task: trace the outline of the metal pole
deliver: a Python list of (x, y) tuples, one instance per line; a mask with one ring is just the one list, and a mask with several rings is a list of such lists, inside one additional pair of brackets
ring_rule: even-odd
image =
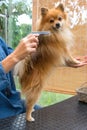
[(7, 44), (7, 10), (5, 10), (5, 17), (6, 15), (5, 20), (5, 38)]
[(7, 41), (10, 46), (12, 47), (12, 0), (9, 0), (8, 13), (8, 30), (7, 28), (8, 32), (8, 37)]

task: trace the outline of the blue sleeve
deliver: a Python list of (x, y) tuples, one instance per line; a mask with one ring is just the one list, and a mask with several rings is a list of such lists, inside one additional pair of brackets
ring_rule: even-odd
[(0, 45), (5, 52), (7, 56), (8, 55), (13, 52), (13, 49), (6, 44), (4, 40), (0, 37)]
[(7, 78), (6, 73), (5, 73), (1, 63), (0, 64), (0, 91), (2, 91), (2, 90), (7, 88), (8, 87), (9, 89), (9, 82)]
[(12, 48), (8, 46), (7, 49), (8, 47), (8, 54), (12, 53), (13, 51), (13, 49)]
[[(10, 83), (8, 79), (7, 74), (5, 72), (3, 67), (1, 63), (0, 64), (0, 90), (2, 90), (10, 86), (10, 84), (8, 83)], [(6, 45), (5, 41), (1, 38), (0, 39), (0, 61), (2, 61), (5, 57), (6, 59), (6, 55), (7, 57), (12, 51), (12, 49)]]

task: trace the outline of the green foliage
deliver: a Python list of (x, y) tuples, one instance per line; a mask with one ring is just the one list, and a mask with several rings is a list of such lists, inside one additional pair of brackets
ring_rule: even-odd
[(12, 28), (13, 32), (11, 33), (13, 34), (12, 37), (12, 47), (15, 48), (16, 47), (18, 43), (20, 38), (21, 38), (20, 31), (20, 26), (16, 24), (17, 20), (17, 18), (13, 17), (12, 26), (13, 24)]
[[(7, 9), (7, 37), (8, 35), (7, 42), (14, 48), (15, 48), (19, 42), (21, 38), (22, 38), (31, 32), (31, 26), (30, 24), (26, 24), (20, 25), (18, 23), (18, 17), (23, 14), (25, 14), (31, 18), (32, 18), (32, 9), (30, 5), (26, 3), (28, 2), (25, 0), (22, 1), (20, 0), (21, 1), (17, 0), (19, 1), (8, 0), (8, 4), (6, 1), (7, 0), (3, 0), (1, 1), (0, 2), (0, 12), (1, 14), (5, 14), (5, 9)], [(4, 38), (5, 38), (5, 34), (6, 34), (5, 24), (6, 20), (2, 17), (0, 17), (0, 35)]]
[(13, 29), (13, 33), (12, 40), (13, 38), (12, 43), (12, 47), (15, 48), (18, 44), (21, 38), (25, 37), (27, 35), (31, 32), (31, 25), (26, 24), (18, 25), (14, 24), (16, 23), (14, 18), (13, 23), (14, 26), (12, 27)]
[(0, 14), (4, 14), (2, 13), (6, 10), (4, 9), (7, 9), (7, 5), (8, 7), (6, 0), (2, 0), (1, 2), (0, 0)]
[[(26, 0), (22, 1), (20, 1), (15, 3), (13, 6), (14, 6), (13, 11), (14, 9), (13, 14), (17, 16), (25, 13), (26, 14), (28, 15), (32, 13), (31, 7), (27, 4)], [(31, 16), (32, 16), (32, 15), (31, 14)]]
[(0, 34), (3, 38), (5, 34), (4, 35), (5, 25), (4, 27), (5, 23), (5, 19), (3, 17), (5, 13), (5, 9), (7, 9), (7, 4), (5, 0), (1, 0), (3, 1), (0, 1), (0, 16), (1, 14), (0, 21)]
[(4, 32), (5, 28), (4, 24), (5, 26), (5, 21), (1, 16), (0, 21), (0, 34), (3, 38), (4, 36)]
[(39, 99), (38, 104), (44, 107), (47, 106), (60, 102), (73, 96), (71, 95), (63, 94), (50, 92), (44, 92), (46, 91), (42, 92), (42, 94), (40, 100)]

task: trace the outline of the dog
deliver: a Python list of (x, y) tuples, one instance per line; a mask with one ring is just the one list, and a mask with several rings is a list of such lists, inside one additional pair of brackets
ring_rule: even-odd
[(78, 61), (75, 59), (73, 57), (70, 50), (73, 44), (74, 40), (73, 40), (74, 38), (72, 33), (67, 22), (67, 14), (63, 5), (63, 4), (60, 3), (58, 6), (50, 9), (43, 7), (41, 9), (41, 13), (38, 23), (37, 31), (50, 31), (50, 34), (48, 35), (39, 35), (39, 44), (36, 52), (28, 56), (22, 61), (21, 60), (20, 65), (18, 69), (19, 80), (22, 87), (22, 90), (25, 95), (26, 99), (26, 106), (27, 104), (26, 113), (26, 119), (29, 121), (34, 121), (34, 119), (32, 116), (32, 112), (33, 108), (37, 101), (41, 93), (44, 86), (43, 84), (47, 77), (47, 75), (51, 70), (52, 66), (56, 64), (59, 66), (65, 66), (76, 67), (74, 66), (78, 64)]

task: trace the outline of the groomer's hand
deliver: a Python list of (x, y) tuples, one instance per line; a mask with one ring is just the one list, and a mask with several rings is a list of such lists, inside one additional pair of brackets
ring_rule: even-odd
[(29, 34), (29, 35), (22, 39), (14, 51), (14, 52), (9, 55), (4, 59), (1, 61), (3, 67), (5, 72), (7, 73), (8, 72), (20, 61), (26, 57), (26, 56), (31, 54), (32, 53), (36, 52), (36, 51), (38, 44), (39, 40), (38, 42), (38, 36), (40, 35), (36, 34)]
[(37, 34), (29, 34), (29, 35), (22, 39), (17, 47), (13, 53), (14, 58), (19, 61), (23, 59), (28, 55), (32, 53), (36, 52), (37, 47), (39, 42), (38, 40), (38, 36), (40, 35)]

